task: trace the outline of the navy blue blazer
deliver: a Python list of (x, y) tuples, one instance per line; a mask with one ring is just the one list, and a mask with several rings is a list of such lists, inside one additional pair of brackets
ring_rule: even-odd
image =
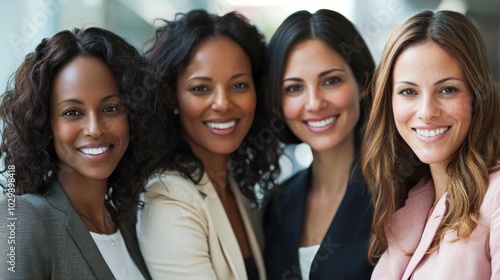
[[(312, 263), (310, 275), (310, 279), (369, 279), (374, 267), (369, 263), (367, 254), (373, 213), (368, 189), (357, 163), (353, 165), (351, 177), (345, 195)], [(264, 215), (265, 245), (265, 262), (268, 279), (301, 279), (299, 259), (298, 253), (304, 217), (307, 194), (311, 179), (311, 166), (309, 168), (299, 172), (273, 191), (268, 200)]]

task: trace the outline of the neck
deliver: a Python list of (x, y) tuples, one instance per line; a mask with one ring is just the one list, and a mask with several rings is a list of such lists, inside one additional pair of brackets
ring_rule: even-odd
[(89, 230), (101, 233), (114, 232), (113, 222), (110, 215), (105, 206), (105, 198), (107, 191), (107, 179), (103, 180), (96, 180), (85, 177), (73, 170), (68, 170), (62, 165), (57, 175), (58, 180), (69, 199), (74, 209), (80, 216)]
[(432, 164), (429, 166), (435, 189), (435, 201), (436, 203), (447, 190), (448, 185), (450, 181), (450, 178), (446, 171), (446, 165), (444, 164)]
[(205, 171), (211, 181), (214, 185), (217, 190), (218, 191), (226, 188), (228, 163), (230, 159), (230, 154), (216, 154), (212, 153), (208, 154), (201, 151), (194, 151), (196, 156), (201, 160)]
[(326, 151), (313, 151), (312, 176), (312, 191), (318, 191), (326, 193), (337, 193), (345, 190), (346, 187), (349, 180), (351, 167), (354, 159), (354, 141), (349, 141), (344, 145), (338, 146)]

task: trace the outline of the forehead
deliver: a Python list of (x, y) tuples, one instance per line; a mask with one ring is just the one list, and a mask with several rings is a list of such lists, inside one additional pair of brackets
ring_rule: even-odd
[(456, 59), (440, 46), (433, 42), (427, 42), (411, 46), (404, 50), (397, 58), (395, 62), (392, 75), (396, 79), (400, 79), (411, 78), (425, 80), (438, 80), (444, 76), (465, 79), (465, 74), (461, 66)]
[(288, 52), (284, 69), (284, 73), (293, 75), (295, 72), (314, 73), (329, 69), (333, 67), (343, 68), (350, 72), (350, 68), (343, 56), (339, 53), (327, 43), (325, 41), (318, 39), (308, 39), (308, 40), (297, 42), (291, 46)]
[(75, 58), (63, 67), (55, 77), (53, 82), (52, 99), (56, 99), (65, 98), (69, 96), (79, 97), (79, 98), (87, 96), (94, 92), (101, 92), (109, 94), (114, 93), (118, 93), (117, 85), (113, 74), (111, 70), (104, 62), (97, 58), (93, 57), (84, 57), (80, 56)]
[(223, 57), (227, 57), (226, 61), (222, 62), (230, 62), (230, 58), (235, 58), (239, 60), (247, 60), (249, 59), (247, 55), (241, 46), (230, 38), (222, 36), (218, 36), (216, 37), (211, 37), (201, 41), (194, 47), (191, 53), (189, 63), (190, 64), (202, 61), (216, 61)]

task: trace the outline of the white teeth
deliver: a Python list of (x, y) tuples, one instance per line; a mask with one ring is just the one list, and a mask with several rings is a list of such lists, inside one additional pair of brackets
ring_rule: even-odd
[(416, 129), (417, 134), (418, 134), (427, 138), (436, 136), (441, 134), (447, 131), (448, 129), (448, 127), (446, 127), (442, 128), (433, 130), (430, 130)]
[(103, 153), (107, 151), (109, 148), (109, 146), (105, 147), (95, 148), (84, 148), (78, 149), (82, 152), (86, 154), (94, 155), (98, 155)]
[(319, 121), (307, 121), (307, 125), (315, 128), (319, 128), (324, 127), (332, 123), (336, 120), (337, 117), (336, 116), (332, 116), (332, 117)]
[(228, 129), (236, 125), (236, 120), (235, 120), (228, 122), (224, 123), (206, 122), (206, 125), (210, 128), (214, 129), (223, 130)]

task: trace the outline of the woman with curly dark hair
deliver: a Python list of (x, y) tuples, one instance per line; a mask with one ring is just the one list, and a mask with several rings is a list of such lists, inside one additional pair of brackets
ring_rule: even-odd
[(276, 150), (277, 144), (267, 125), (269, 121), (262, 113), (261, 78), (265, 52), (265, 42), (259, 31), (242, 16), (234, 12), (221, 16), (210, 14), (203, 10), (193, 10), (158, 29), (151, 45), (145, 55), (155, 68), (163, 84), (166, 109), (175, 119), (175, 123), (180, 134), (175, 147), (177, 153), (173, 163), (168, 161), (163, 164), (164, 173), (150, 182), (146, 195), (146, 205), (139, 215), (138, 229), (140, 245), (152, 277), (160, 279), (247, 279), (266, 278), (259, 243), (260, 231), (259, 212), (255, 206), (258, 200), (273, 185), (278, 173)]
[(2, 246), (0, 273), (1, 279), (119, 279), (133, 275), (134, 279), (151, 279), (137, 244), (134, 224), (140, 194), (148, 177), (155, 168), (158, 161), (169, 145), (161, 131), (166, 131), (166, 116), (162, 112), (159, 92), (146, 82), (155, 76), (136, 49), (114, 33), (97, 27), (60, 32), (40, 43), (34, 52), (27, 55), (13, 78), (13, 87), (5, 93), (0, 109), (3, 125), (1, 151), (8, 180), (7, 197), (0, 202), (2, 216), (0, 234), (2, 241), (13, 240), (8, 246)]

